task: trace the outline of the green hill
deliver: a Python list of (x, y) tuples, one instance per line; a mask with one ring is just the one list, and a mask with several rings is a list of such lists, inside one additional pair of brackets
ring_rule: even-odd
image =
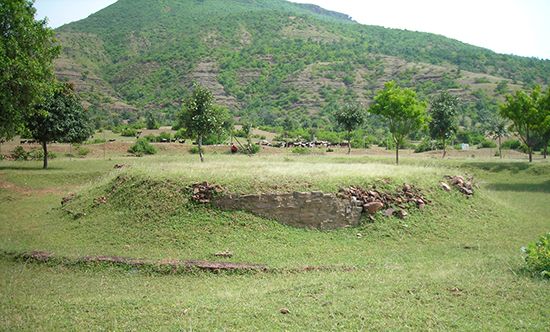
[(536, 83), (547, 84), (550, 76), (550, 61), (499, 54), (438, 35), (362, 25), (353, 21), (346, 15), (325, 10), (317, 6), (297, 4), (279, 0), (166, 0), (154, 2), (143, 0), (121, 0), (83, 20), (62, 26), (56, 31), (65, 49), (57, 64), (58, 77), (74, 82), (98, 122), (116, 123), (125, 119), (134, 120), (148, 110), (156, 111), (164, 122), (172, 121), (193, 81), (198, 81), (213, 90), (217, 102), (227, 106), (237, 115), (265, 125), (282, 125), (288, 118), (303, 126), (326, 125), (335, 106), (346, 100), (357, 100), (367, 103), (384, 82), (393, 79), (406, 86), (412, 86), (425, 98), (441, 89), (450, 89), (467, 103), (461, 121), (472, 126), (482, 120), (484, 112), (491, 112), (505, 91)]

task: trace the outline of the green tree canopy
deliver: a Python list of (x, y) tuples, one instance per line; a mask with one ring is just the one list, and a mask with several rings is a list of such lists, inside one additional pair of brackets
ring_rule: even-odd
[(427, 118), (426, 107), (426, 103), (418, 100), (415, 92), (411, 89), (399, 87), (393, 80), (385, 84), (384, 89), (377, 93), (369, 110), (371, 113), (382, 116), (386, 121), (390, 132), (394, 141), (396, 150), (396, 164), (399, 164), (399, 147), (403, 144), (406, 137), (412, 132), (421, 128), (426, 122)]
[(543, 146), (543, 151), (545, 160), (548, 153), (548, 146), (550, 143), (550, 86), (543, 95), (541, 95), (537, 103), (539, 118), (537, 129), (539, 135), (541, 139)]
[(527, 146), (530, 163), (532, 160), (532, 150), (537, 141), (537, 129), (540, 124), (540, 118), (537, 105), (537, 101), (540, 97), (540, 87), (536, 87), (530, 95), (522, 91), (518, 91), (513, 95), (507, 95), (505, 103), (500, 106), (500, 114), (511, 121), (513, 130), (517, 133), (523, 143)]
[(52, 80), (54, 79), (52, 61), (59, 53), (60, 48), (56, 43), (53, 31), (46, 27), (45, 20), (34, 20), (35, 10), (32, 6), (33, 2), (28, 0), (1, 0), (0, 6), (0, 138), (10, 139), (22, 128), (25, 116), (33, 110), (32, 105), (41, 101), (40, 99), (51, 86)]
[(442, 141), (443, 151), (443, 158), (446, 154), (446, 143), (458, 129), (457, 120), (457, 112), (459, 103), (458, 98), (450, 94), (446, 90), (432, 99), (430, 106), (430, 114), (431, 118), (429, 124), (429, 128), (430, 136), (434, 139)]
[(179, 118), (180, 123), (182, 128), (185, 128), (188, 137), (196, 138), (198, 146), (200, 159), (202, 163), (204, 160), (202, 148), (203, 140), (206, 136), (219, 133), (224, 130), (225, 124), (229, 119), (227, 110), (223, 108), (213, 105), (213, 96), (210, 90), (195, 82), (192, 94), (185, 100)]
[(348, 103), (343, 106), (342, 109), (335, 113), (335, 117), (337, 124), (345, 130), (347, 134), (346, 138), (348, 141), (348, 154), (352, 153), (351, 152), (351, 146), (352, 132), (361, 126), (365, 121), (366, 115), (364, 110), (361, 105), (354, 103)]
[(80, 101), (74, 92), (72, 86), (64, 83), (60, 83), (55, 86), (52, 92), (47, 95), (43, 103), (37, 104), (35, 112), (30, 113), (26, 118), (26, 127), (30, 132), (32, 137), (41, 143), (43, 148), (44, 153), (43, 168), (48, 168), (48, 155), (47, 144), (53, 141), (57, 141), (71, 143), (80, 143), (86, 140), (93, 132), (90, 121), (82, 107)]
[(499, 155), (500, 159), (502, 159), (502, 138), (509, 134), (509, 121), (501, 117), (496, 113), (486, 120), (485, 128), (488, 135), (494, 139), (497, 139), (498, 143)]
[(150, 130), (154, 129), (158, 129), (160, 127), (158, 122), (155, 117), (152, 111), (148, 111), (146, 114), (146, 128)]

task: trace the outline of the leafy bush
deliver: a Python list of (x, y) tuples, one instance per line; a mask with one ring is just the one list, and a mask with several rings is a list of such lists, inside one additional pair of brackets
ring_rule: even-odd
[[(16, 160), (42, 160), (44, 156), (44, 153), (42, 149), (35, 148), (27, 152), (26, 153), (25, 151), (26, 155), (25, 159), (19, 159), (15, 158), (14, 154), (12, 152), (12, 157)], [(55, 152), (49, 151), (48, 153), (48, 157), (49, 159), (53, 159), (57, 158), (57, 154)], [(23, 158), (22, 154), (19, 158)], [(19, 154), (22, 151), (18, 151)], [(18, 150), (20, 149), (15, 148)]]
[(495, 148), (497, 147), (496, 143), (492, 141), (487, 139), (483, 139), (478, 145), (478, 148)]
[(526, 248), (523, 248), (526, 255), (525, 260), (527, 267), (531, 272), (537, 273), (546, 278), (550, 278), (550, 231), (540, 237), (539, 241), (530, 243)]
[(120, 135), (126, 137), (135, 137), (137, 134), (137, 130), (133, 128), (127, 127), (122, 129)]
[(475, 132), (469, 131), (460, 131), (456, 134), (456, 138), (459, 143), (466, 143), (471, 145), (475, 145), (479, 144), (483, 141), (485, 140), (485, 136), (483, 134)]
[(174, 139), (178, 139), (177, 140), (181, 139), (185, 139), (187, 137), (187, 133), (185, 129), (181, 128), (183, 129), (178, 129), (176, 133), (174, 135)]
[(194, 154), (198, 154), (199, 152), (199, 150), (197, 146), (194, 146), (189, 149), (189, 153)]
[(87, 148), (82, 146), (78, 146), (76, 149), (77, 156), (84, 157), (90, 153), (90, 149)]
[(508, 140), (501, 144), (502, 149), (519, 150), (521, 150), (522, 144), (519, 140)]
[(430, 140), (429, 138), (425, 138), (415, 147), (414, 152), (417, 153), (436, 150), (438, 149), (442, 149), (442, 145), (441, 143), (434, 140)]
[(300, 154), (304, 155), (305, 154), (309, 154), (311, 152), (309, 148), (301, 147), (295, 147), (293, 148), (292, 148), (291, 152), (295, 154)]
[(244, 149), (240, 149), (239, 152), (246, 154), (255, 154), (259, 152), (261, 148), (258, 144), (253, 144), (249, 146), (247, 143), (244, 147)]
[[(32, 150), (28, 152), (28, 159), (33, 160), (42, 160), (44, 156), (44, 153), (42, 149), (32, 149)], [(51, 156), (52, 152), (50, 152), (49, 151), (48, 156), (51, 160)]]
[(157, 152), (155, 147), (150, 144), (147, 140), (142, 138), (143, 139), (138, 139), (135, 144), (131, 146), (128, 150), (128, 152), (133, 154), (137, 156), (142, 156), (146, 154), (151, 155), (156, 153)]
[(157, 137), (156, 136), (152, 134), (149, 134), (143, 137), (143, 138), (149, 142), (155, 142), (157, 141)]
[(161, 142), (165, 141), (170, 142), (172, 140), (173, 140), (172, 134), (168, 132), (161, 132), (157, 138), (157, 142)]
[(89, 145), (96, 144), (101, 144), (106, 142), (106, 139), (100, 138), (94, 138), (94, 139), (87, 141), (86, 144), (91, 144)]
[(479, 78), (475, 78), (474, 83), (478, 84), (483, 83), (490, 83), (490, 80), (488, 78), (484, 77), (477, 77)]
[(21, 146), (17, 146), (11, 153), (11, 157), (15, 160), (20, 161), (24, 160), (28, 160), (29, 156), (29, 153)]

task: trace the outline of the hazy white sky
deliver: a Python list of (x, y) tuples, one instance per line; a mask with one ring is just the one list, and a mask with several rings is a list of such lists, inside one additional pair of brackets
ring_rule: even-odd
[[(435, 33), (443, 35), (471, 44), (488, 48), (497, 52), (550, 59), (550, 0), (378, 0), (296, 0), (293, 2), (313, 3), (325, 8), (348, 14), (359, 23)], [(57, 27), (66, 23), (84, 18), (94, 12), (115, 2), (115, 0), (36, 0), (35, 4), (40, 18), (47, 16), (52, 27)]]

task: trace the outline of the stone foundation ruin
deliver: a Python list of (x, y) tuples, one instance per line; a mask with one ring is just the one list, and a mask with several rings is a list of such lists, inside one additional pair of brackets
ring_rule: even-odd
[(265, 218), (274, 219), (284, 224), (296, 227), (320, 229), (326, 230), (358, 225), (363, 211), (363, 203), (353, 198), (340, 198), (334, 194), (318, 192), (296, 192), (279, 194), (272, 193), (253, 195), (224, 195), (216, 197), (211, 201), (212, 205), (218, 208), (228, 210), (242, 210), (250, 212)]
[(383, 214), (388, 217), (393, 216), (403, 219), (408, 216), (407, 210), (413, 208), (423, 209), (431, 201), (424, 196), (419, 188), (406, 184), (394, 192), (388, 192), (377, 190), (375, 186), (368, 189), (353, 186), (341, 189), (338, 193), (308, 192), (278, 193), (271, 193), (240, 195), (228, 193), (220, 186), (204, 182), (191, 185), (192, 200), (198, 203), (209, 204), (222, 210), (243, 210), (290, 226), (326, 230), (352, 226), (357, 226), (360, 222), (363, 213), (367, 214), (371, 221), (375, 221), (374, 214), (383, 209)]

